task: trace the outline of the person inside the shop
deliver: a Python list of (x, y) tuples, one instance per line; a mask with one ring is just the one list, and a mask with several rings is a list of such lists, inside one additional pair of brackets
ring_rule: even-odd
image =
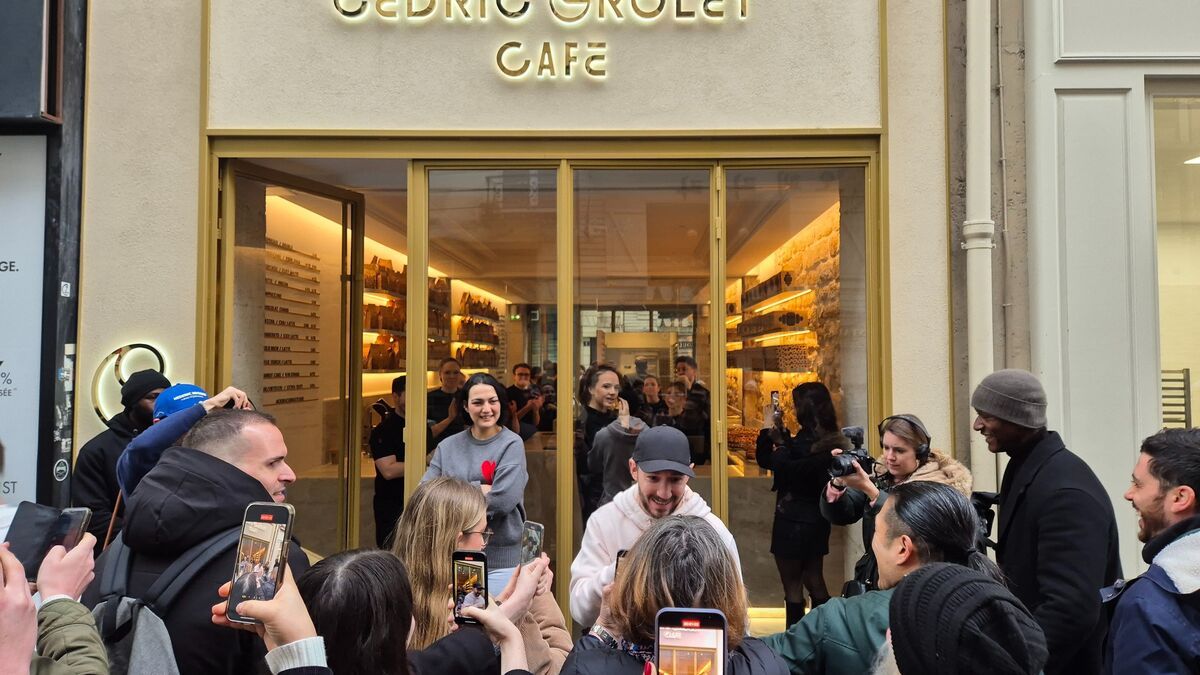
[(642, 379), (641, 403), (636, 415), (649, 426), (653, 426), (658, 415), (665, 415), (667, 408), (667, 404), (662, 396), (661, 385), (657, 375), (647, 374)]
[(460, 362), (454, 358), (446, 357), (439, 362), (438, 371), (440, 387), (427, 392), (427, 416), (431, 434), (435, 445), (466, 428), (458, 406), (454, 405), (454, 400), (462, 384), (462, 371)]
[(535, 434), (539, 425), (543, 399), (539, 388), (533, 385), (533, 370), (528, 363), (519, 363), (512, 367), (513, 384), (508, 387), (507, 391), (510, 403), (515, 409), (513, 430), (517, 432), (523, 440), (527, 440)]
[(586, 524), (591, 515), (599, 505), (603, 491), (603, 474), (589, 470), (588, 459), (596, 434), (614, 421), (625, 405), (624, 414), (628, 414), (627, 402), (620, 397), (623, 379), (614, 366), (606, 363), (597, 363), (585, 370), (579, 381), (578, 399), (584, 407), (582, 418), (576, 421), (574, 451), (577, 479), (581, 505), (582, 522)]
[(682, 355), (675, 358), (675, 370), (676, 378), (685, 380), (688, 386), (687, 395), (688, 399), (696, 404), (696, 408), (703, 414), (706, 424), (710, 414), (710, 393), (706, 386), (698, 379), (698, 363), (692, 356)]
[(121, 403), (124, 409), (107, 421), (108, 428), (84, 444), (79, 452), (70, 484), (72, 506), (90, 508), (92, 513), (89, 530), (99, 541), (104, 541), (112, 520), (112, 537), (120, 531), (123, 508), (119, 506), (114, 520), (113, 511), (120, 490), (117, 478), (117, 462), (122, 453), (133, 438), (152, 424), (156, 398), (163, 390), (171, 386), (171, 382), (157, 371), (148, 369), (133, 373), (121, 387)]
[(488, 547), (489, 588), (504, 588), (519, 563), (522, 531), (525, 517), (524, 496), (528, 475), (524, 445), (520, 437), (509, 429), (509, 409), (506, 389), (488, 373), (477, 373), (470, 377), (457, 396), (456, 403), (461, 409), (460, 414), (471, 424), (468, 428), (439, 442), (421, 482), (425, 482), (441, 476), (451, 476), (479, 487), (487, 501), (487, 525), (494, 533)]
[[(899, 414), (885, 418), (878, 426), (879, 440), (882, 451), (880, 464), (883, 468), (882, 474), (870, 475), (855, 461), (855, 474), (830, 479), (819, 502), (820, 513), (834, 525), (849, 525), (861, 520), (865, 553), (856, 564), (854, 578), (846, 584), (843, 595), (851, 595), (875, 588), (879, 577), (878, 565), (871, 546), (877, 515), (883, 507), (892, 488), (913, 481), (930, 481), (949, 485), (969, 500), (972, 492), (972, 477), (968, 469), (958, 461), (939, 451), (931, 449), (931, 436), (919, 418), (911, 414)], [(839, 455), (842, 450), (833, 450), (832, 455)]]
[(544, 383), (540, 387), (543, 402), (540, 412), (539, 422), (536, 429), (541, 432), (554, 432), (557, 415), (556, 390), (553, 384), (549, 383)]
[(805, 589), (814, 609), (830, 599), (823, 574), (823, 561), (829, 550), (830, 522), (822, 517), (819, 504), (820, 494), (826, 481), (833, 449), (851, 449), (851, 442), (841, 433), (831, 395), (825, 385), (819, 382), (807, 382), (794, 387), (791, 396), (799, 428), (793, 436), (785, 426), (783, 411), (768, 402), (764, 415), (764, 423), (756, 444), (756, 460), (761, 467), (773, 472), (772, 490), (776, 492), (775, 509), (770, 550), (774, 557), (784, 589), (787, 626), (791, 626), (805, 614)]
[(635, 482), (610, 502), (600, 507), (587, 522), (579, 552), (571, 565), (570, 608), (573, 617), (583, 626), (593, 625), (599, 615), (604, 588), (614, 581), (619, 551), (633, 548), (639, 537), (660, 519), (673, 515), (698, 516), (710, 524), (732, 557), (740, 578), (740, 561), (734, 537), (701, 496), (688, 487), (688, 481), (696, 476), (691, 464), (688, 439), (677, 428), (662, 426), (648, 429), (639, 434), (628, 467)]
[(694, 464), (703, 465), (709, 461), (708, 426), (697, 400), (688, 395), (688, 385), (686, 379), (680, 378), (668, 384), (663, 394), (666, 409), (664, 414), (655, 415), (653, 426), (670, 426), (681, 430), (688, 437)]
[(406, 376), (399, 376), (392, 380), (392, 405), (375, 407), (378, 413), (382, 407), (382, 419), (372, 430), (369, 437), (369, 443), (376, 471), (373, 502), (377, 547), (384, 548), (390, 545), (390, 537), (403, 510), (405, 457), (404, 431), (405, 427)]

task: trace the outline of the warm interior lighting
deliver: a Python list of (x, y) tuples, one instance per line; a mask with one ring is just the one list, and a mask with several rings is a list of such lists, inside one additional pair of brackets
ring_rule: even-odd
[(726, 319), (726, 327), (733, 327), (739, 324), (743, 321), (743, 317), (739, 314), (731, 316)]
[(801, 330), (787, 331), (768, 334), (754, 338), (754, 342), (761, 343), (768, 340), (779, 339), (787, 337), (803, 335), (811, 333), (811, 330), (805, 329)]
[(739, 341), (740, 342), (726, 342), (726, 351), (737, 351), (743, 349), (743, 343)]
[(1200, 165), (1200, 155), (1191, 159), (1185, 161), (1184, 163), (1188, 165)]
[(390, 298), (379, 293), (365, 292), (363, 295), (363, 303), (382, 306), (388, 306), (390, 302), (394, 302), (394, 298)]
[(451, 340), (451, 345), (460, 345), (472, 348), (492, 350), (496, 350), (496, 345), (488, 343), (481, 343), (469, 341), (455, 340)]
[(761, 307), (752, 310), (757, 314), (762, 314), (774, 308), (808, 294), (812, 292), (812, 289), (805, 289), (783, 295), (781, 298)]

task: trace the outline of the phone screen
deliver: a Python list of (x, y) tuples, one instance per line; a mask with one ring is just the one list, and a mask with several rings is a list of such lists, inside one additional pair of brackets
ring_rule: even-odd
[(619, 572), (620, 567), (624, 557), (627, 555), (628, 551), (626, 548), (618, 550), (614, 566), (614, 575)]
[(660, 612), (656, 643), (658, 671), (661, 675), (724, 675), (726, 638), (724, 617), (718, 612), (687, 615), (683, 609), (666, 617)]
[(91, 512), (89, 508), (68, 508), (63, 510), (48, 536), (48, 543), (45, 547), (46, 551), (56, 545), (60, 545), (69, 550), (77, 545), (86, 531), (90, 522)]
[(473, 623), (475, 621), (461, 617), (462, 609), (468, 607), (486, 608), (488, 604), (487, 589), (487, 577), (486, 560), (482, 554), (475, 552), (468, 553), (455, 552), (453, 563), (454, 603), (454, 613), (455, 621), (461, 623)]
[(90, 509), (81, 507), (59, 510), (53, 507), (27, 502), (20, 502), (6, 536), (11, 551), (24, 567), (27, 580), (35, 581), (43, 559), (53, 546), (60, 545), (69, 550), (75, 547), (86, 533), (91, 517)]
[(533, 521), (525, 521), (523, 525), (520, 565), (525, 565), (531, 563), (539, 557), (542, 551), (544, 538), (544, 525)]
[(230, 620), (245, 623), (254, 623), (252, 619), (238, 616), (235, 611), (238, 604), (247, 600), (273, 600), (278, 584), (282, 581), (293, 512), (292, 507), (282, 503), (251, 503), (247, 508), (237, 549), (227, 612)]

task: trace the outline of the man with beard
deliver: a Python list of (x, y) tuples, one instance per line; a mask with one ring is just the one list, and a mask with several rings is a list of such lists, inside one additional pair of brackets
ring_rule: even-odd
[(588, 521), (579, 552), (571, 566), (570, 603), (572, 616), (583, 626), (591, 626), (598, 617), (604, 588), (614, 581), (618, 552), (630, 549), (655, 520), (674, 514), (702, 517), (717, 531), (740, 568), (740, 560), (734, 538), (701, 496), (692, 491), (686, 484), (694, 476), (688, 439), (682, 432), (672, 427), (662, 426), (648, 429), (639, 434), (629, 466), (634, 483), (594, 512)]
[(985, 377), (972, 394), (971, 404), (978, 414), (972, 428), (985, 437), (990, 453), (1006, 452), (1011, 458), (1003, 477), (1000, 496), (997, 559), (1012, 592), (1033, 613), (1044, 632), (1049, 655), (1045, 668), (1046, 675), (1100, 673), (1107, 626), (1097, 589), (1115, 582), (1121, 576), (1116, 521), (1111, 501), (1092, 469), (1080, 458), (1068, 450), (1057, 432), (1047, 430), (1047, 399), (1040, 383), (1031, 373), (1021, 370), (1000, 370)]
[(1107, 603), (1115, 603), (1106, 665), (1109, 673), (1140, 673), (1155, 674), (1200, 673), (1200, 508), (1197, 504), (1197, 495), (1200, 491), (1200, 429), (1165, 429), (1142, 442), (1140, 457), (1133, 471), (1131, 486), (1124, 496), (1139, 515), (1139, 540), (1144, 543), (1143, 558), (1150, 566), (1144, 574), (1129, 582), (1121, 582), (1101, 592)]
[[(92, 512), (89, 530), (101, 543), (105, 540), (119, 489), (116, 469), (118, 458), (132, 439), (152, 424), (155, 403), (159, 394), (171, 385), (170, 381), (157, 371), (148, 369), (133, 373), (121, 388), (121, 402), (124, 409), (108, 421), (108, 429), (87, 442), (79, 451), (71, 484), (71, 506), (90, 508)], [(117, 521), (113, 529), (113, 535), (120, 531), (123, 508), (117, 514)], [(95, 555), (99, 555), (101, 547), (96, 547)]]

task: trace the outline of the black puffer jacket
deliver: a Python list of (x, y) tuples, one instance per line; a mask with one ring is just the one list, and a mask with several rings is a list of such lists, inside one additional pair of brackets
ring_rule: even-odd
[[(644, 672), (645, 662), (632, 654), (605, 646), (599, 639), (590, 635), (584, 635), (576, 644), (564, 663), (560, 675), (640, 675)], [(728, 657), (725, 671), (726, 675), (790, 675), (785, 662), (763, 642), (755, 638), (746, 638)]]
[[(88, 531), (95, 535), (98, 541), (103, 542), (112, 516), (112, 509), (119, 491), (116, 473), (117, 460), (126, 447), (139, 431), (127, 412), (121, 412), (108, 422), (108, 429), (85, 443), (79, 451), (71, 481), (71, 506), (90, 508), (92, 513)], [(121, 529), (120, 514), (113, 532), (114, 537)]]
[[(240, 526), (248, 502), (271, 501), (271, 496), (258, 481), (227, 462), (192, 449), (177, 447), (166, 450), (156, 467), (143, 478), (129, 502), (125, 521), (124, 540), (133, 553), (128, 593), (133, 597), (147, 591), (158, 577), (182, 552), (220, 532)], [(232, 577), (236, 550), (232, 547), (197, 576), (162, 619), (167, 627), (181, 675), (215, 675), (259, 672), (265, 650), (261, 640), (253, 634), (214, 625), (211, 621), (211, 607), (218, 602), (217, 588)], [(294, 539), (289, 549), (288, 563), (297, 578), (308, 568), (307, 558)], [(97, 585), (93, 583), (84, 597), (84, 604), (93, 607), (99, 602)], [(101, 569), (106, 558), (102, 555), (96, 569)]]

